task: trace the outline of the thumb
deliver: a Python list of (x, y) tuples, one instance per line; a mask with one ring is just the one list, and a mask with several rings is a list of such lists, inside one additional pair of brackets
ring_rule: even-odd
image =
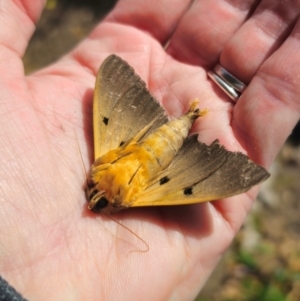
[(2, 79), (13, 77), (21, 72), (23, 73), (23, 67), (21, 59), (27, 47), (29, 40), (35, 29), (35, 25), (43, 9), (45, 1), (41, 0), (13, 0), (9, 1), (1, 1), (0, 6), (0, 54), (1, 58), (0, 63), (0, 73)]

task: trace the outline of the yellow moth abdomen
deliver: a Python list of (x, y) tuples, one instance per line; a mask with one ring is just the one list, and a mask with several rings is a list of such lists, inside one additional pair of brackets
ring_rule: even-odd
[(145, 141), (141, 142), (139, 146), (146, 152), (148, 153), (148, 162), (142, 162), (148, 169), (148, 178), (152, 178), (154, 176), (159, 172), (165, 169), (171, 163), (179, 149), (181, 148), (184, 140), (188, 135), (190, 129), (195, 120), (201, 115), (200, 110), (196, 108), (197, 102), (193, 102), (190, 109), (186, 114), (179, 118), (169, 122), (163, 125), (145, 139)]

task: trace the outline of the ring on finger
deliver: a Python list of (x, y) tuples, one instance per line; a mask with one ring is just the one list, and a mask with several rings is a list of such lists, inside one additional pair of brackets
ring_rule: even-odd
[(214, 68), (213, 70), (208, 71), (208, 76), (226, 93), (232, 100), (236, 102), (245, 89), (248, 86), (238, 79), (224, 68), (221, 65), (217, 64)]

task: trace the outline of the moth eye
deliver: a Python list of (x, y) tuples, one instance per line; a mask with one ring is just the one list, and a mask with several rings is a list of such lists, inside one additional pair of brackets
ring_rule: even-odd
[(122, 145), (124, 145), (125, 142), (123, 141), (121, 141), (119, 145), (120, 148)]
[(108, 203), (108, 201), (105, 197), (101, 197), (96, 203), (94, 207), (93, 206), (93, 211), (100, 211), (104, 208), (107, 207)]
[(184, 194), (187, 196), (194, 194), (193, 193), (192, 187), (188, 187), (184, 189)]

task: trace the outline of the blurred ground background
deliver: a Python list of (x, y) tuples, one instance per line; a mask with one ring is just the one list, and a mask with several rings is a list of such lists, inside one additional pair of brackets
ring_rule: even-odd
[[(248, 218), (231, 247), (226, 253), (205, 287), (195, 301), (296, 301), (300, 301), (300, 161), (300, 124), (298, 124), (282, 149), (271, 169), (271, 178), (263, 186), (260, 194)], [(116, 0), (48, 0), (47, 4), (23, 59), (26, 73), (30, 73), (56, 60), (82, 40), (114, 5)]]

